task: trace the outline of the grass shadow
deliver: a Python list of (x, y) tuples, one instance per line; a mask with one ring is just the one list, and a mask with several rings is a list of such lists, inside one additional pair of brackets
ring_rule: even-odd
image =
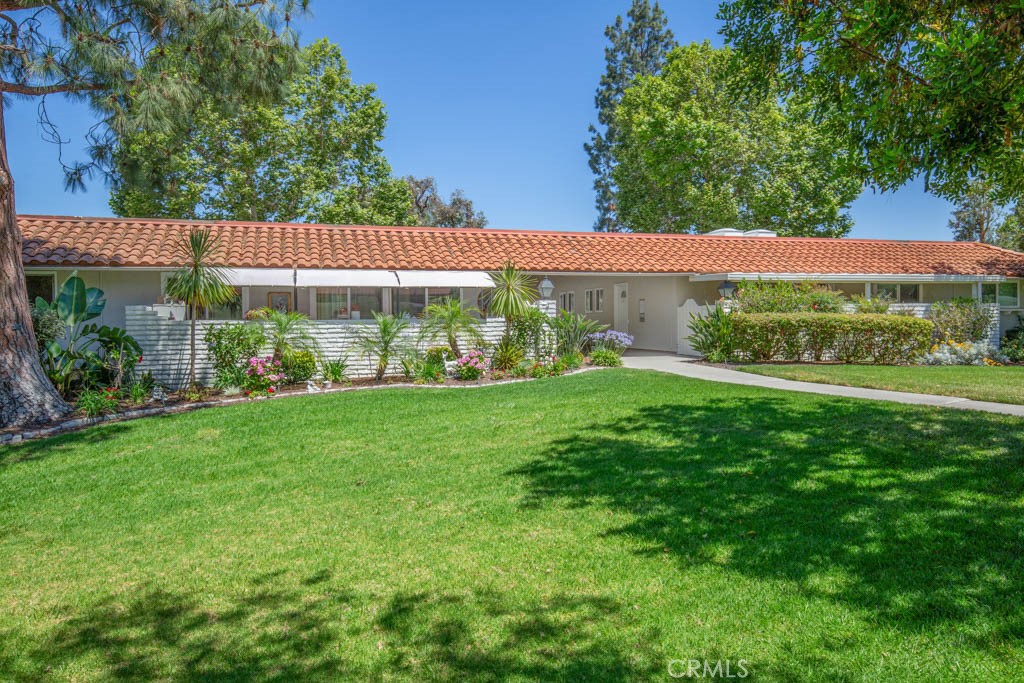
[(820, 399), (797, 402), (780, 398), (753, 398), (665, 404), (642, 408), (621, 419), (594, 422), (553, 443), (541, 457), (510, 474), (527, 479), (527, 505), (605, 506), (630, 515), (632, 522), (606, 531), (636, 545), (637, 552), (673, 552), (683, 564), (717, 564), (755, 578), (789, 580), (804, 593), (838, 601), (904, 629), (925, 629), (944, 623), (974, 622), (983, 645), (992, 647), (1024, 637), (1024, 537), (1021, 499), (1024, 494), (1024, 440), (1019, 421), (967, 412), (896, 407), (892, 404)]

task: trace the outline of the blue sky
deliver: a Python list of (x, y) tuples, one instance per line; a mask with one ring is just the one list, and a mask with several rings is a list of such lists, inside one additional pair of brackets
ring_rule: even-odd
[[(604, 26), (629, 8), (629, 0), (523, 0), (512, 2), (379, 0), (361, 2), (314, 0), (312, 14), (297, 23), (304, 43), (325, 36), (339, 44), (358, 82), (375, 82), (390, 115), (384, 148), (396, 174), (434, 175), (445, 192), (460, 186), (488, 216), (491, 227), (589, 231), (594, 220), (592, 180), (583, 148), (589, 123), (594, 120), (593, 94), (603, 68)], [(55, 146), (41, 139), (35, 101), (16, 101), (7, 111), (8, 144), (15, 178), (19, 213), (111, 215), (102, 181), (93, 181), (85, 194), (65, 194)], [(856, 226), (851, 236), (908, 239), (950, 239), (947, 222), (951, 206), (915, 185), (884, 195), (867, 192), (851, 207)], [(718, 44), (717, 1), (665, 0), (661, 3), (679, 42), (709, 39)], [(71, 143), (65, 150), (65, 158), (81, 158), (82, 136), (92, 120), (89, 110), (54, 98), (48, 102), (49, 111)]]

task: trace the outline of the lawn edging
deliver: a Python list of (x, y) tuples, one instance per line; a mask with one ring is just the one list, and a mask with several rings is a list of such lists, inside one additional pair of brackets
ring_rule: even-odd
[[(418, 384), (410, 382), (370, 385), (331, 387), (314, 392), (296, 392), (284, 393), (271, 397), (250, 398), (242, 396), (195, 402), (140, 408), (97, 417), (81, 417), (68, 419), (57, 423), (20, 431), (0, 433), (0, 446), (17, 444), (26, 441), (41, 439), (81, 430), (101, 424), (121, 422), (143, 418), (189, 412), (206, 408), (212, 408), (259, 401), (285, 399), (300, 396), (313, 396), (348, 392), (397, 388), (414, 389), (473, 389), (517, 383), (528, 382), (551, 378), (539, 378), (523, 377), (483, 383), (469, 382), (454, 384)], [(563, 373), (559, 378), (592, 371), (610, 369), (602, 366), (590, 366)]]

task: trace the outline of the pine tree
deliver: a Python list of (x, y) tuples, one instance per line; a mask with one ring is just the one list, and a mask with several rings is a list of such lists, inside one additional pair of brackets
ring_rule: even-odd
[(605, 48), (606, 68), (595, 96), (595, 103), (598, 110), (598, 125), (588, 127), (591, 139), (585, 146), (589, 159), (589, 165), (595, 176), (594, 185), (598, 215), (594, 227), (595, 231), (614, 232), (623, 230), (616, 217), (616, 187), (611, 174), (615, 164), (613, 149), (616, 134), (615, 123), (615, 111), (626, 89), (637, 75), (658, 75), (668, 54), (676, 45), (673, 34), (667, 27), (667, 18), (657, 2), (652, 5), (648, 0), (634, 0), (625, 21), (620, 14), (614, 23), (606, 27), (605, 34), (611, 44)]
[[(4, 100), (9, 96), (42, 97), (61, 94), (89, 105), (101, 118), (91, 137), (92, 160), (65, 167), (68, 188), (78, 189), (97, 172), (107, 170), (116, 137), (134, 129), (169, 130), (187, 126), (192, 111), (211, 100), (227, 107), (242, 100), (275, 100), (294, 69), (297, 40), (288, 26), (292, 12), (305, 9), (308, 0), (176, 0), (170, 3), (147, 0), (21, 0), (0, 3), (0, 428), (58, 419), (70, 410), (47, 379), (37, 355), (22, 264), (22, 241), (16, 219), (14, 183), (6, 152), (6, 133), (2, 125)], [(60, 141), (56, 128), (41, 107), (43, 129)]]

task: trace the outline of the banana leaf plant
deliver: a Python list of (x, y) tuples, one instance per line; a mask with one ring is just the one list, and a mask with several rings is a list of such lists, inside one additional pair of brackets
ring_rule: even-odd
[(103, 291), (97, 288), (88, 288), (76, 272), (65, 280), (55, 300), (51, 304), (38, 297), (34, 307), (40, 312), (54, 312), (64, 323), (67, 328), (63, 338), (47, 340), (41, 352), (42, 364), (50, 379), (61, 394), (67, 397), (70, 393), (73, 385), (105, 369), (104, 356), (112, 351), (127, 352), (141, 356), (142, 351), (135, 339), (118, 328), (85, 323), (100, 316), (105, 308), (106, 300)]

